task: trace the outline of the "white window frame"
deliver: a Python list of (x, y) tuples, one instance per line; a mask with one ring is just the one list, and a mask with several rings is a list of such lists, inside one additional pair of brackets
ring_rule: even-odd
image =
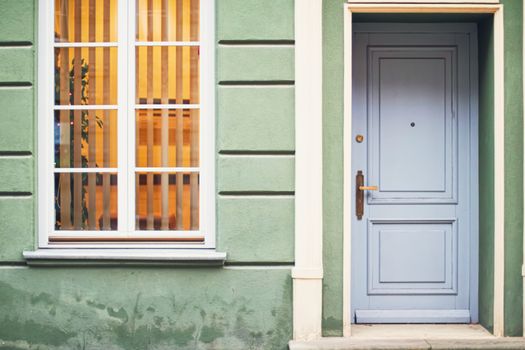
[[(215, 248), (215, 82), (214, 36), (215, 14), (214, 0), (200, 0), (200, 42), (165, 42), (164, 45), (200, 46), (199, 75), (200, 105), (169, 105), (170, 108), (200, 108), (200, 125), (199, 150), (200, 154), (199, 181), (199, 231), (136, 231), (134, 218), (135, 208), (135, 122), (135, 55), (132, 51), (137, 44), (135, 37), (135, 0), (118, 0), (118, 43), (83, 43), (78, 45), (84, 47), (117, 47), (118, 78), (118, 106), (98, 106), (90, 108), (105, 108), (118, 110), (118, 194), (118, 215), (119, 229), (115, 231), (58, 231), (54, 230), (55, 220), (54, 185), (54, 109), (74, 109), (69, 106), (59, 107), (54, 106), (54, 47), (74, 46), (77, 44), (54, 42), (54, 0), (40, 0), (39, 5), (38, 65), (38, 222), (38, 248), (62, 248), (66, 249), (79, 248), (180, 248), (211, 249)], [(68, 235), (124, 237), (163, 237), (204, 236), (204, 242), (191, 242), (161, 243), (157, 242), (125, 243), (71, 243), (49, 244), (50, 233), (56, 236), (64, 233)], [(197, 168), (180, 168), (185, 171)], [(153, 108), (163, 108), (161, 104)], [(153, 106), (141, 105), (141, 108)], [(155, 167), (155, 171), (163, 170)]]

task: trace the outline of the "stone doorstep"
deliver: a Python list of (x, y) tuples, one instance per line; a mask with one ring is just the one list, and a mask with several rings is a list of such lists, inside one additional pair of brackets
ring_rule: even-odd
[(369, 339), (335, 338), (324, 338), (320, 340), (312, 341), (289, 341), (289, 350), (472, 350), (525, 350), (525, 338), (509, 338), (511, 337), (495, 338), (487, 339)]

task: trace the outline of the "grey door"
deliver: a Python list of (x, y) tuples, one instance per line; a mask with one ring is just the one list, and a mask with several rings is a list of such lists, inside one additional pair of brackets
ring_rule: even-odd
[[(356, 323), (465, 323), (477, 321), (477, 117), (477, 55), (475, 26), (466, 24), (356, 24), (353, 40), (352, 163), (353, 203), (351, 229), (352, 317)], [(358, 173), (363, 175), (362, 186), (360, 190)]]

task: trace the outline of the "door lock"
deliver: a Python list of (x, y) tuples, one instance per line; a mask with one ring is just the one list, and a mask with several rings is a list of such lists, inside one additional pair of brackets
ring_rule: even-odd
[(377, 191), (379, 186), (364, 186), (364, 176), (362, 170), (358, 170), (356, 177), (356, 215), (358, 220), (361, 220), (364, 213), (364, 190), (373, 191)]

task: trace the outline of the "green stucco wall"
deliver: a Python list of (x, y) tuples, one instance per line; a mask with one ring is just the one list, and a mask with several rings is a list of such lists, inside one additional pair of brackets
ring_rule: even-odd
[(90, 267), (86, 266), (28, 267), (22, 256), (23, 250), (33, 250), (36, 244), (36, 119), (36, 60), (37, 0), (0, 0), (0, 349), (286, 349), (292, 334), (292, 296), (290, 270), (293, 264), (294, 207), (294, 63), (293, 0), (216, 0), (217, 121), (216, 126), (217, 250), (228, 253), (226, 267)]
[(323, 0), (323, 7), (323, 232), (323, 266), (324, 270), (323, 287), (323, 336), (342, 336), (342, 330), (343, 308), (342, 304), (343, 250), (343, 107), (343, 69), (344, 65), (343, 56), (343, 0)]
[(522, 323), (523, 297), (521, 267), (523, 260), (523, 79), (523, 41), (522, 37), (523, 29), (523, 2), (519, 0), (501, 0), (504, 6), (505, 54), (505, 189), (505, 294), (504, 320), (505, 335), (512, 336), (521, 336), (523, 330)]
[[(324, 242), (323, 334), (327, 336), (337, 336), (342, 334), (342, 275), (343, 199), (342, 195), (343, 181), (342, 175), (343, 153), (343, 10), (344, 0), (329, 1), (325, 0), (323, 4), (323, 80), (324, 186)], [(521, 267), (523, 259), (523, 160), (523, 134), (522, 67), (522, 0), (504, 0), (505, 42), (505, 195), (505, 334), (511, 336), (522, 335), (522, 286)], [(479, 300), (480, 322), (491, 331), (493, 322), (494, 254), (493, 228), (494, 223), (493, 188), (493, 117), (492, 40), (491, 25), (478, 16), (463, 15), (451, 16), (418, 16), (417, 20), (412, 16), (398, 15), (394, 18), (389, 15), (354, 15), (354, 21), (433, 21), (475, 21), (479, 22), (480, 42), (480, 234), (480, 253)]]

